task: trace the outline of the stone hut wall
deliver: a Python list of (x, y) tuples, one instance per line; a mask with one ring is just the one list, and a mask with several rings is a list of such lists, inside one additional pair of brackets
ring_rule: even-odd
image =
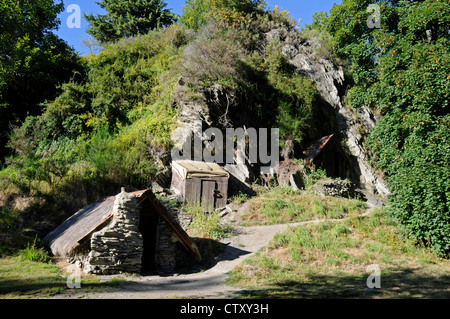
[(158, 227), (158, 234), (155, 252), (155, 256), (156, 266), (157, 270), (166, 273), (172, 272), (175, 269), (176, 263), (175, 257), (176, 253), (176, 243), (177, 239), (172, 230), (162, 218), (159, 218)]
[(122, 191), (116, 198), (113, 210), (113, 219), (111, 223), (101, 230), (93, 234), (90, 241), (91, 247), (87, 260), (84, 266), (84, 272), (89, 273), (107, 275), (127, 272), (131, 273), (140, 272), (141, 268), (143, 249), (143, 239), (141, 234), (138, 229), (139, 221), (139, 211), (136, 196)]
[[(93, 233), (90, 239), (85, 242), (75, 254), (67, 260), (72, 263), (76, 263), (86, 273), (102, 275), (109, 275), (123, 273), (139, 273), (142, 269), (142, 261), (144, 242), (143, 237), (139, 230), (139, 222), (140, 210), (136, 196), (123, 191), (117, 195), (113, 208), (113, 218), (109, 225), (98, 231)], [(179, 239), (163, 218), (158, 218), (155, 248), (155, 254), (156, 270), (162, 273), (169, 273), (173, 271), (177, 263), (183, 258), (184, 254), (180, 256)], [(192, 220), (192, 216), (166, 204), (166, 208), (186, 232)]]
[[(179, 240), (171, 229), (161, 217), (158, 226), (158, 237), (156, 247), (156, 252), (155, 257), (158, 270), (162, 272), (168, 273), (173, 271), (179, 259), (180, 252), (177, 248), (177, 243)], [(177, 221), (186, 232), (192, 221), (192, 216), (182, 211), (167, 204), (163, 204), (169, 212)]]

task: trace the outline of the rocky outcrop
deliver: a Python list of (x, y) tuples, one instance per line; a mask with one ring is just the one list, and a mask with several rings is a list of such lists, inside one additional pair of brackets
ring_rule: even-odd
[[(370, 165), (367, 151), (364, 146), (365, 135), (374, 127), (376, 121), (374, 115), (368, 107), (362, 107), (357, 110), (352, 110), (345, 106), (342, 101), (345, 94), (346, 82), (343, 69), (331, 61), (323, 58), (318, 53), (321, 44), (314, 38), (308, 40), (302, 39), (296, 31), (288, 31), (284, 29), (273, 29), (265, 34), (266, 44), (276, 36), (283, 42), (282, 52), (296, 71), (312, 80), (316, 85), (321, 101), (316, 107), (323, 108), (315, 126), (311, 128), (310, 139), (316, 139), (329, 134), (334, 134), (342, 147), (341, 151), (351, 167), (352, 181), (356, 182), (359, 187), (364, 188), (373, 193), (385, 195), (390, 193), (381, 177)], [(175, 97), (178, 109), (177, 129), (172, 133), (172, 139), (175, 145), (181, 147), (184, 142), (191, 137), (192, 132), (201, 132), (202, 128), (198, 123), (202, 123), (203, 129), (214, 126), (223, 128), (232, 125), (252, 127), (255, 116), (245, 113), (243, 109), (235, 105), (235, 101), (226, 97), (234, 95), (220, 85), (216, 84), (193, 96), (189, 94), (187, 88), (181, 79)], [(257, 166), (253, 167), (239, 163), (239, 165), (228, 165), (227, 169), (236, 180), (248, 185), (260, 176)], [(236, 113), (234, 118), (230, 118), (229, 108), (242, 109)], [(323, 121), (327, 121), (327, 125), (323, 125)], [(349, 176), (340, 176), (344, 179)]]
[(375, 119), (371, 110), (367, 107), (361, 107), (358, 111), (353, 111), (343, 105), (342, 100), (346, 85), (343, 69), (330, 61), (319, 57), (316, 53), (319, 46), (319, 43), (313, 39), (307, 41), (286, 37), (283, 52), (297, 71), (309, 77), (316, 85), (318, 91), (323, 100), (329, 105), (334, 112), (332, 116), (337, 126), (336, 129), (343, 135), (342, 138), (345, 142), (346, 150), (355, 160), (360, 175), (359, 180), (360, 186), (366, 188), (370, 191), (384, 195), (389, 194), (389, 191), (381, 177), (370, 165), (366, 149), (363, 144), (364, 138), (363, 134), (370, 131), (375, 126)]
[(282, 186), (291, 186), (295, 190), (299, 190), (304, 188), (303, 174), (304, 168), (303, 166), (297, 164), (292, 161), (284, 161), (280, 163), (277, 173), (278, 184)]

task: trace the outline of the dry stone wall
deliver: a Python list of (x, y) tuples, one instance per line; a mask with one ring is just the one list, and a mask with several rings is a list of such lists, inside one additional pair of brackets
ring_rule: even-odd
[(318, 193), (323, 195), (332, 196), (351, 198), (355, 197), (359, 194), (356, 190), (356, 186), (349, 181), (345, 180), (334, 180), (327, 178), (321, 178), (314, 186), (314, 190)]
[(158, 227), (158, 237), (156, 247), (155, 255), (155, 259), (158, 271), (164, 273), (169, 273), (173, 271), (176, 265), (176, 261), (175, 257), (176, 253), (176, 243), (177, 239), (173, 232), (164, 220), (160, 217)]
[[(176, 244), (179, 240), (172, 230), (162, 218), (160, 217), (158, 227), (158, 237), (156, 247), (156, 252), (155, 257), (158, 270), (162, 273), (171, 273), (175, 268), (179, 252)], [(178, 208), (172, 207), (168, 204), (164, 204), (168, 211), (186, 232), (192, 222), (193, 218), (190, 214), (184, 212)]]
[(131, 273), (140, 272), (141, 268), (143, 249), (143, 239), (141, 234), (138, 229), (139, 221), (139, 211), (137, 203), (137, 198), (133, 195), (122, 191), (116, 198), (113, 210), (113, 220), (108, 226), (93, 234), (91, 240), (91, 250), (88, 255), (87, 262), (84, 266), (84, 272), (89, 273), (107, 275), (127, 272)]

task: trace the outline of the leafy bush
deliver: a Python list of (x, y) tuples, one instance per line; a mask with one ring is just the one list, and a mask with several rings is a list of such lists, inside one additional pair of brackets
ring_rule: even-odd
[(263, 0), (187, 0), (183, 9), (183, 14), (180, 20), (181, 23), (188, 28), (197, 30), (206, 25), (210, 21), (214, 22), (217, 26), (227, 28), (238, 24), (244, 21), (246, 15), (254, 12), (258, 12), (262, 11), (263, 4)]
[(448, 141), (450, 137), (449, 97), (450, 79), (448, 72), (450, 65), (450, 35), (447, 30), (450, 20), (450, 10), (447, 3), (432, 0), (404, 2), (380, 1), (382, 23), (380, 29), (368, 29), (366, 22), (369, 14), (365, 10), (367, 1), (344, 1), (342, 5), (334, 7), (328, 21), (329, 28), (334, 35), (334, 49), (342, 57), (349, 59), (352, 65), (355, 84), (347, 94), (351, 106), (369, 105), (383, 116), (370, 134), (368, 143), (373, 155), (373, 165), (386, 173), (387, 184), (393, 193), (390, 197), (391, 213), (399, 220), (405, 231), (413, 235), (418, 242), (432, 248), (439, 255), (448, 256), (450, 251), (450, 181), (449, 176), (450, 150)]
[(17, 215), (18, 214), (13, 211), (9, 209), (6, 207), (1, 207), (0, 212), (0, 234), (4, 234), (13, 231), (17, 228), (19, 224), (19, 220)]
[(231, 37), (223, 36), (210, 39), (200, 39), (189, 44), (185, 52), (184, 75), (187, 81), (191, 84), (202, 84), (208, 87), (217, 82), (226, 83), (235, 83), (240, 74), (239, 70), (240, 62), (244, 57), (244, 51), (240, 44)]
[(319, 180), (323, 178), (327, 178), (326, 171), (320, 168), (315, 169), (314, 167), (310, 170), (305, 170), (304, 175), (303, 173), (303, 178), (307, 187), (309, 187), (313, 185)]
[(241, 192), (238, 193), (238, 194), (230, 198), (230, 202), (234, 203), (235, 204), (241, 204), (245, 202), (249, 199), (249, 195)]
[[(269, 19), (279, 26), (283, 26), (287, 27), (288, 30), (293, 28), (297, 26), (295, 20), (291, 17), (290, 16), (290, 12), (286, 10), (282, 10), (278, 5), (276, 5), (273, 10), (267, 12), (269, 16)], [(273, 25), (267, 26), (271, 29), (273, 29), (275, 25), (271, 24)]]
[(187, 0), (182, 10), (183, 13), (180, 19), (180, 23), (188, 28), (196, 30), (207, 24), (206, 13), (208, 9), (208, 2), (204, 0)]
[(191, 205), (183, 207), (183, 210), (193, 216), (193, 221), (190, 226), (190, 230), (194, 232), (196, 236), (199, 236), (203, 238), (209, 238), (215, 240), (219, 240), (225, 237), (232, 232), (232, 227), (222, 225), (220, 220), (219, 211), (210, 212), (208, 213), (203, 211), (203, 207), (199, 205)]
[[(448, 115), (435, 122), (426, 121), (419, 125), (423, 128), (416, 128), (405, 140), (401, 150), (396, 149), (396, 145), (390, 145), (386, 143), (384, 149), (379, 148), (379, 142), (386, 139), (386, 134), (390, 134), (391, 139), (399, 135), (394, 131), (399, 125), (387, 125), (387, 119), (379, 124), (372, 134), (370, 141), (376, 151), (378, 166), (387, 169), (389, 185), (394, 195), (390, 196), (391, 210), (404, 227), (406, 231), (414, 236), (422, 245), (433, 247), (434, 250), (442, 255), (447, 255), (450, 250), (450, 170), (448, 164), (450, 160), (450, 149), (447, 142), (450, 138), (450, 119)], [(385, 162), (394, 156), (394, 162), (390, 163)]]

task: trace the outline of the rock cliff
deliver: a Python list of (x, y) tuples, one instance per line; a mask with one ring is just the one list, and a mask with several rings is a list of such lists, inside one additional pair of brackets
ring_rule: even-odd
[(321, 97), (326, 103), (325, 107), (332, 112), (326, 120), (333, 122), (335, 128), (340, 135), (345, 144), (344, 151), (348, 152), (352, 159), (354, 167), (359, 174), (359, 186), (367, 188), (370, 191), (383, 195), (390, 193), (381, 177), (370, 165), (367, 151), (363, 143), (365, 138), (364, 134), (368, 132), (374, 127), (376, 122), (373, 112), (367, 107), (360, 108), (359, 110), (352, 110), (345, 106), (342, 101), (346, 85), (346, 81), (342, 67), (336, 65), (331, 61), (318, 57), (316, 53), (319, 45), (317, 41), (312, 40), (292, 42), (288, 39), (286, 39), (283, 51), (297, 71), (307, 76), (314, 82)]
[[(315, 83), (319, 96), (319, 100), (316, 106), (317, 112), (315, 123), (306, 137), (312, 140), (332, 133), (336, 136), (339, 148), (350, 172), (344, 176), (339, 177), (349, 178), (359, 186), (373, 193), (384, 195), (390, 193), (381, 177), (370, 165), (368, 153), (364, 145), (365, 136), (374, 126), (376, 121), (373, 112), (368, 108), (362, 108), (358, 110), (352, 110), (343, 104), (343, 99), (347, 85), (343, 69), (331, 61), (323, 58), (317, 53), (320, 44), (314, 38), (307, 40), (297, 34), (291, 36), (295, 31), (288, 32), (284, 29), (276, 29), (266, 32), (263, 40), (266, 46), (272, 38), (278, 36), (284, 45), (282, 51), (292, 66), (298, 73), (309, 78)], [(229, 99), (225, 88), (218, 84), (203, 90), (194, 97), (186, 93), (187, 89), (182, 79), (179, 84), (175, 98), (178, 109), (178, 128), (173, 132), (172, 139), (175, 145), (180, 146), (195, 132), (201, 135), (201, 131), (216, 124), (219, 128), (230, 127), (234, 124), (249, 127), (253, 124), (245, 112), (240, 113), (241, 118), (232, 118), (232, 114), (228, 112), (229, 107), (239, 108), (239, 106), (233, 105), (234, 101)], [(239, 163), (235, 165), (227, 165), (229, 172), (242, 182), (251, 183), (259, 174), (257, 167), (253, 167), (247, 164)], [(229, 118), (224, 122), (224, 116)]]

